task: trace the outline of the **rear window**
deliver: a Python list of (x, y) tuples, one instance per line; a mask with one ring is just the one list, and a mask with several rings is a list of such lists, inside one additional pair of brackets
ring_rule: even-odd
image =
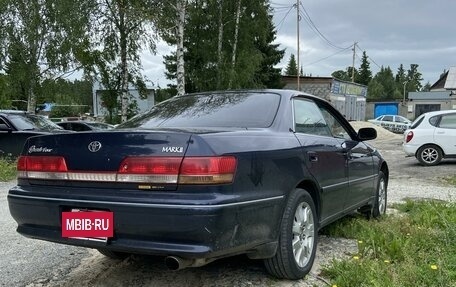
[(262, 128), (269, 127), (273, 121), (279, 106), (280, 99), (280, 95), (271, 93), (236, 93), (221, 93), (194, 95), (190, 95), (172, 98), (153, 107), (149, 112), (139, 115), (124, 123), (118, 126), (118, 128), (137, 128), (146, 129), (160, 127), (172, 128), (187, 127), (231, 127)]
[(27, 114), (19, 115), (13, 114), (8, 116), (9, 120), (13, 123), (18, 130), (41, 130), (48, 131), (59, 130), (64, 129), (46, 118), (36, 115)]
[(410, 127), (412, 129), (414, 129), (419, 126), (422, 122), (424, 118), (424, 114), (423, 114), (413, 121)]

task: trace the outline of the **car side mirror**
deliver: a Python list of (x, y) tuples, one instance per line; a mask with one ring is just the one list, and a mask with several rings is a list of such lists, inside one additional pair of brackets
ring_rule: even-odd
[(0, 131), (7, 131), (9, 132), (13, 130), (10, 128), (10, 127), (3, 123), (4, 124), (0, 124)]
[(372, 140), (376, 138), (377, 138), (377, 133), (376, 129), (372, 128), (360, 128), (358, 132), (358, 139), (361, 141)]

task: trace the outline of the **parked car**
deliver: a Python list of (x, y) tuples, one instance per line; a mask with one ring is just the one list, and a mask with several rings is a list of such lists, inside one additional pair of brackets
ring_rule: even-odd
[(401, 133), (401, 134), (410, 127), (411, 121), (408, 119), (404, 117), (397, 115), (383, 115), (376, 118), (367, 121), (383, 127), (388, 130), (395, 133)]
[(444, 111), (435, 111), (426, 113), (419, 116), (412, 124), (409, 130), (404, 133), (405, 138), (404, 139), (403, 148), (407, 156), (415, 156), (422, 165), (427, 166), (431, 166), (439, 164), (443, 158), (456, 158), (456, 110), (446, 110)]
[(9, 110), (0, 110), (0, 156), (16, 156), (20, 154), (27, 138), (33, 136), (65, 132), (62, 128), (54, 124), (53, 122), (42, 116), (37, 115), (33, 115), (23, 111)]
[[(326, 101), (297, 91), (275, 90), (200, 93), (174, 97), (157, 105), (148, 112), (135, 117), (111, 131), (67, 134), (29, 138), (18, 162), (18, 183), (8, 194), (9, 209), (18, 226), (17, 231), (24, 236), (66, 244), (95, 248), (108, 257), (118, 258), (133, 253), (164, 255), (166, 267), (173, 270), (204, 265), (218, 258), (245, 253), (251, 258), (264, 260), (266, 269), (277, 278), (300, 279), (310, 271), (315, 257), (319, 229), (340, 218), (357, 210), (370, 217), (378, 217), (385, 213), (389, 172), (387, 164), (376, 149), (366, 142), (376, 137), (375, 128), (362, 128), (356, 133), (345, 118)], [(30, 145), (47, 151), (30, 150)]]
[(57, 122), (56, 124), (66, 130), (79, 131), (83, 131), (102, 130), (113, 129), (114, 127), (115, 126), (109, 124), (98, 122), (78, 121), (64, 121), (62, 122)]

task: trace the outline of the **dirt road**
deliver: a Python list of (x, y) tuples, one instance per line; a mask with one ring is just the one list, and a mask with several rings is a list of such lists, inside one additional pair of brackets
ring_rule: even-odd
[[(241, 256), (220, 260), (200, 268), (187, 269), (176, 272), (166, 270), (162, 258), (138, 256), (132, 256), (122, 261), (118, 261), (106, 258), (94, 250), (61, 245), (24, 238), (15, 232), (16, 224), (9, 215), (6, 199), (7, 191), (15, 182), (1, 183), (0, 190), (0, 266), (0, 286), (7, 286), (201, 286), (328, 286), (325, 282), (318, 277), (320, 267), (335, 258), (347, 257), (356, 252), (356, 241), (320, 236), (319, 248), (316, 263), (310, 275), (305, 279), (298, 281), (277, 280), (267, 274), (260, 261), (249, 260), (246, 256)], [(387, 136), (373, 142), (390, 164), (389, 201), (400, 201), (407, 197), (430, 197), (456, 200), (455, 187), (446, 185), (442, 178), (455, 175), (456, 161), (444, 161), (441, 165), (434, 167), (421, 167), (414, 158), (405, 158), (401, 148), (402, 136)]]

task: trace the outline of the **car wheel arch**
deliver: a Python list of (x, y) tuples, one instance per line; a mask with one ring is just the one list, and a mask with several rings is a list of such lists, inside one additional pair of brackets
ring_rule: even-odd
[(421, 148), (426, 147), (435, 147), (439, 148), (442, 153), (442, 155), (444, 158), (446, 154), (445, 153), (444, 149), (439, 145), (435, 143), (427, 143), (422, 145), (417, 149), (417, 150), (415, 154), (415, 158), (416, 157), (418, 156), (418, 152), (419, 152)]
[(318, 185), (318, 184), (311, 180), (307, 179), (302, 181), (294, 188), (302, 189), (306, 190), (312, 198), (314, 202), (316, 209), (318, 220), (320, 220), (321, 216), (320, 212), (321, 210), (320, 189), (321, 190)]
[(389, 175), (389, 170), (388, 166), (386, 162), (383, 162), (381, 165), (380, 170), (385, 176), (388, 181)]
[[(445, 151), (439, 145), (434, 143), (429, 143), (431, 144), (425, 144), (421, 146), (417, 150), (415, 156), (421, 165), (426, 166), (433, 166), (438, 165), (441, 161), (443, 159), (446, 157)], [(431, 154), (430, 155), (429, 150), (431, 150)]]

